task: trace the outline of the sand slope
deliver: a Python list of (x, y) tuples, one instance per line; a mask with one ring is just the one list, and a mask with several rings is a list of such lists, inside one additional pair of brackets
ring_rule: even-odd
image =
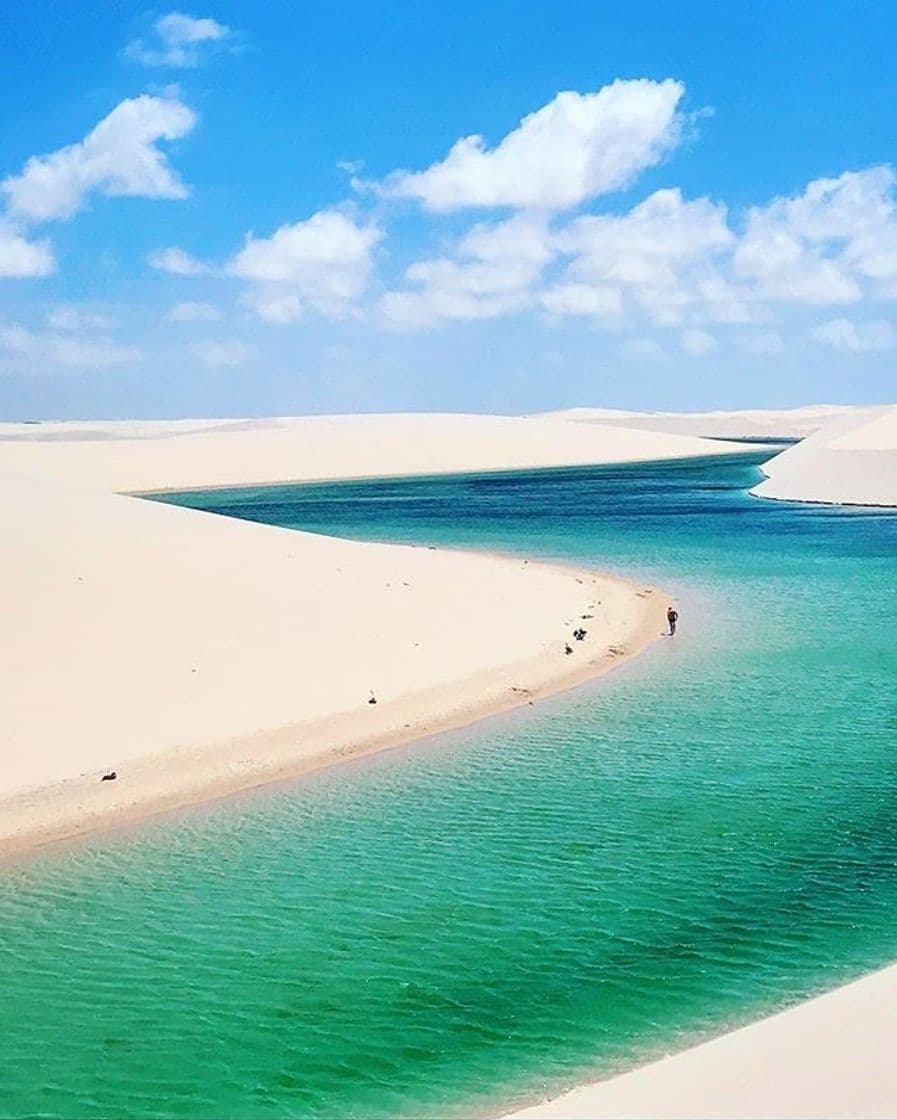
[(472, 415), (411, 414), (289, 418), (262, 420), (143, 422), (106, 422), (0, 426), (0, 474), (17, 473), (54, 477), (110, 490), (131, 492), (309, 480), (431, 474), (672, 459), (744, 451), (743, 447), (699, 440), (690, 436), (629, 430), (618, 426), (576, 425), (554, 420)]
[(644, 412), (591, 408), (576, 408), (543, 414), (543, 418), (611, 426), (618, 425), (634, 429), (720, 439), (799, 439), (809, 435), (834, 420), (848, 419), (864, 411), (854, 406), (828, 405), (812, 405), (791, 409), (772, 409), (713, 411), (700, 413)]
[[(438, 550), (343, 541), (25, 477), (0, 479), (6, 546), (0, 553), (4, 624), (0, 663), (5, 698), (0, 713), (0, 799), (32, 789), (44, 791), (0, 808), (0, 838), (57, 828), (61, 821), (133, 809), (136, 803), (191, 799), (215, 785), (245, 786), (304, 761), (391, 737), (412, 738), (449, 720), (522, 699), (511, 688), (537, 688), (597, 672), (609, 646), (633, 648), (651, 610), (630, 585), (515, 560)], [(588, 639), (567, 657), (564, 643), (583, 613), (595, 613)], [(56, 804), (45, 787), (66, 780), (68, 795)], [(119, 771), (116, 784), (97, 782), (106, 767)], [(650, 637), (660, 632), (657, 604)], [(286, 728), (278, 739), (263, 734)], [(380, 703), (367, 704), (372, 689)]]
[(642, 1117), (671, 1118), (793, 1118), (892, 1117), (897, 1115), (897, 1065), (894, 1061), (894, 1040), (897, 1035), (897, 966), (892, 966), (845, 987), (693, 1049), (604, 1082), (581, 1087), (550, 1102), (516, 1112), (507, 1120), (586, 1120), (615, 1117), (626, 1120)]
[(763, 497), (815, 502), (889, 506), (897, 506), (897, 405), (859, 410), (850, 418), (841, 417), (829, 422), (815, 434), (764, 464), (763, 471), (768, 477), (751, 492)]

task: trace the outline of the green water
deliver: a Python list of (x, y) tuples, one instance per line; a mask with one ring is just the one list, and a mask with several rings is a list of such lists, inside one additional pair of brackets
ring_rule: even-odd
[(756, 454), (734, 461), (184, 495), (178, 501), (256, 519), (361, 537), (486, 547), (634, 572), (677, 592), (682, 632), (615, 674), (584, 690), (425, 744), (7, 868), (0, 878), (1, 1114), (82, 1117), (356, 1117), (477, 1115), (687, 1043), (897, 958), (897, 579), (897, 516), (760, 502), (743, 493), (756, 479)]

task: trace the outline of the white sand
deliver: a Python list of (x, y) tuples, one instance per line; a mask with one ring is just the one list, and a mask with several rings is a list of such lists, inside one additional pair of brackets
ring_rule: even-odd
[(139, 422), (105, 422), (0, 426), (0, 474), (19, 473), (54, 477), (118, 492), (183, 489), (293, 481), (428, 474), (660, 460), (744, 451), (743, 447), (672, 434), (633, 431), (615, 426), (584, 426), (552, 420), (471, 415), (409, 414), (215, 421)]
[[(323, 479), (475, 471), (676, 458), (740, 450), (694, 438), (519, 418), (464, 415), (369, 416), (157, 421), (82, 421), (0, 425), (0, 489), (8, 547), (0, 556), (5, 619), (0, 667), (6, 690), (0, 714), (0, 842), (20, 846), (272, 779), (462, 722), (596, 675), (659, 635), (663, 605), (620, 581), (495, 558), (333, 540), (181, 510), (111, 493)], [(581, 615), (595, 613), (587, 639), (568, 656), (563, 649)], [(97, 781), (106, 768), (119, 772), (114, 784)]]
[(815, 405), (789, 410), (744, 410), (697, 413), (644, 413), (602, 409), (579, 408), (544, 414), (543, 418), (605, 429), (613, 427), (724, 440), (789, 438), (803, 441), (769, 460), (762, 469), (769, 477), (752, 491), (757, 496), (812, 502), (862, 505), (897, 506), (897, 406), (849, 406)]
[(774, 409), (715, 411), (698, 413), (644, 412), (590, 408), (576, 408), (542, 414), (544, 419), (566, 420), (580, 423), (624, 426), (629, 428), (676, 434), (723, 439), (745, 439), (804, 438), (834, 420), (849, 419), (864, 411), (854, 406), (828, 405), (811, 405), (790, 409)]
[(606, 1081), (578, 1088), (549, 1102), (515, 1112), (507, 1120), (588, 1120), (613, 1117), (625, 1120), (644, 1117), (669, 1118), (847, 1118), (897, 1116), (897, 1063), (894, 1059), (897, 1034), (897, 966), (892, 966), (847, 986), (695, 1048)]
[(897, 405), (858, 410), (852, 417), (840, 417), (827, 423), (818, 432), (764, 464), (763, 471), (768, 477), (751, 492), (762, 497), (817, 502), (862, 505), (897, 506)]
[[(497, 557), (337, 540), (69, 486), (50, 480), (8, 476), (0, 480), (6, 546), (0, 553), (0, 583), (4, 598), (4, 639), (0, 652), (4, 699), (0, 714), (0, 839), (8, 849), (253, 784), (346, 755), (407, 739), (527, 700), (519, 689), (550, 690), (596, 675), (659, 635), (664, 604), (621, 581)], [(594, 614), (584, 643), (569, 638), (584, 614)], [(117, 782), (99, 783), (101, 771), (115, 768)]]

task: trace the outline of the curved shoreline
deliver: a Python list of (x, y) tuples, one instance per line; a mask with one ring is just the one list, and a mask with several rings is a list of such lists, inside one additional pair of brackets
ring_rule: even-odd
[[(557, 644), (548, 634), (541, 653), (524, 661), (498, 665), (488, 673), (411, 693), (362, 711), (348, 711), (146, 757), (127, 767), (127, 783), (99, 784), (94, 773), (0, 798), (0, 856), (5, 862), (41, 849), (139, 822), (156, 816), (315, 773), (328, 767), (403, 746), (498, 715), (579, 686), (600, 677), (637, 656), (663, 635), (666, 601), (657, 588), (643, 586), (593, 570), (535, 563), (531, 566), (574, 577), (583, 587), (583, 594), (611, 585), (627, 592), (636, 611), (626, 629), (601, 642), (587, 638), (581, 648), (588, 658), (572, 666), (558, 655)], [(465, 555), (501, 559), (493, 554), (469, 553)]]
[(754, 1120), (893, 1117), (897, 1108), (897, 1075), (890, 1043), (897, 1028), (897, 964), (892, 964), (670, 1055), (652, 1060), (600, 1081), (587, 1082), (558, 1095), (501, 1114), (503, 1120), (625, 1120), (649, 1116), (662, 1120), (715, 1120), (722, 1117)]

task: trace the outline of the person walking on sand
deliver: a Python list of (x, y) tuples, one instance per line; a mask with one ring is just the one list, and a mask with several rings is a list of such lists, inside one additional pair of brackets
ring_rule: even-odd
[(667, 618), (669, 626), (669, 636), (675, 636), (676, 632), (678, 617), (678, 613), (671, 604), (667, 611)]

